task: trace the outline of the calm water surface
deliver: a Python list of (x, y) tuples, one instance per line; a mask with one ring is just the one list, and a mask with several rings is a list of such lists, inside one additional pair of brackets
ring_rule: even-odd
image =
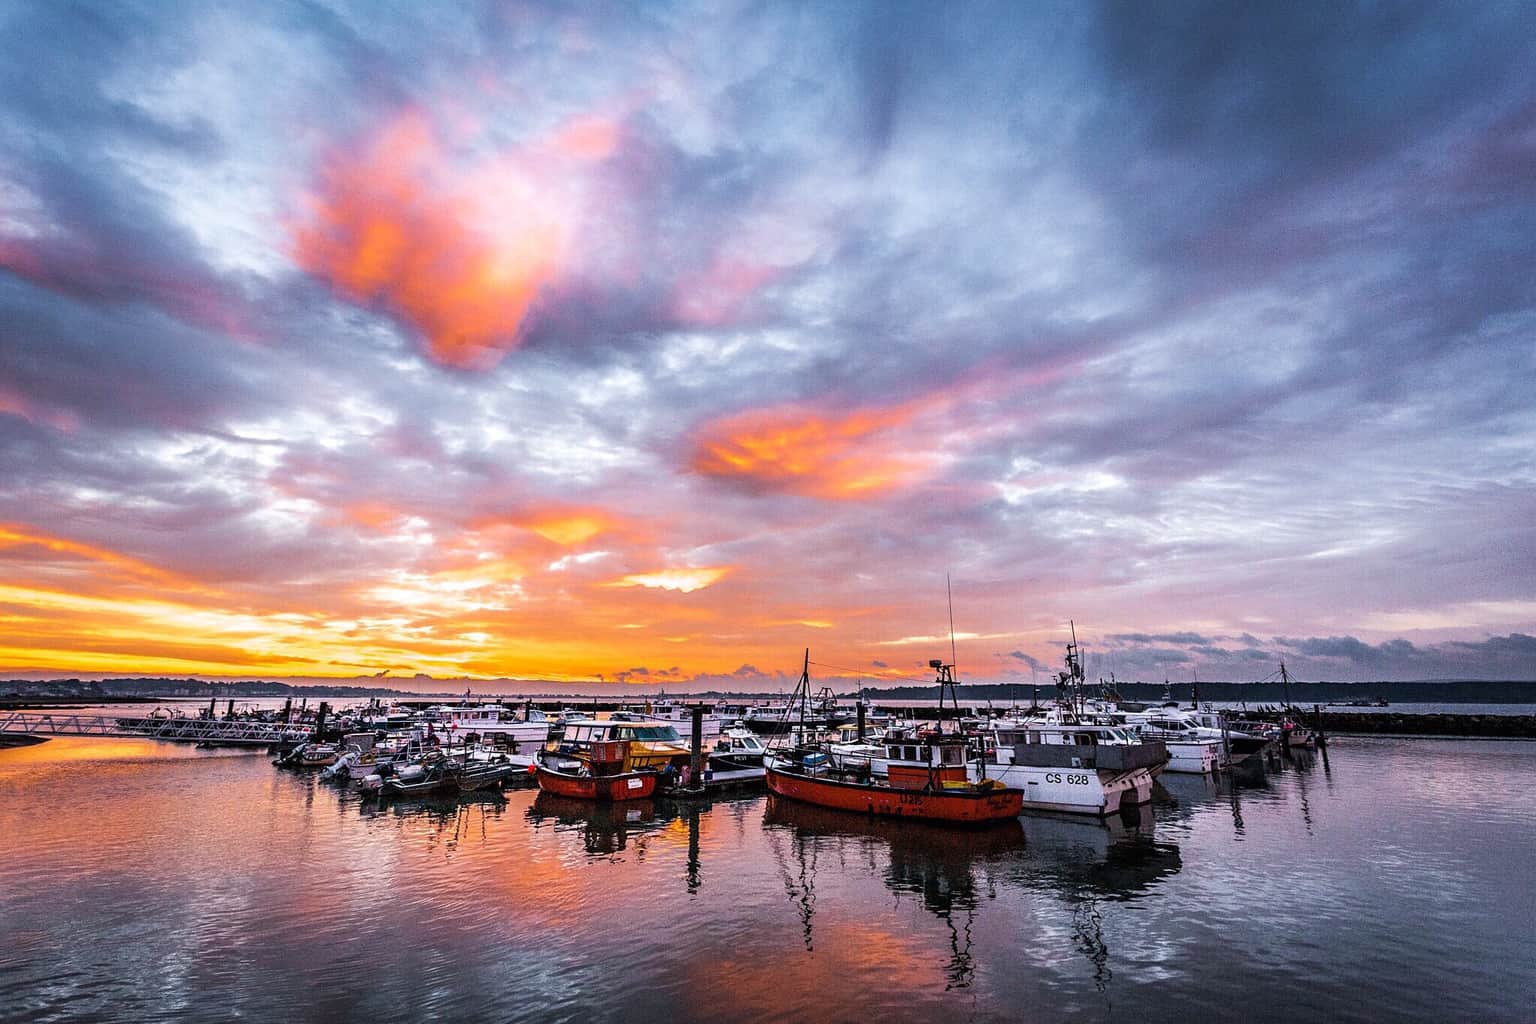
[(1325, 763), (1315, 755), (1232, 786), (1168, 775), (1156, 806), (1110, 825), (1032, 816), (987, 832), (956, 832), (821, 811), (757, 795), (696, 806), (657, 801), (609, 811), (520, 791), (458, 803), (376, 805), (245, 752), (205, 752), (142, 740), (61, 739), (0, 755), (0, 1020), (650, 1021), (911, 1020), (1530, 1020), (1536, 999), (1536, 743), (1339, 738)]

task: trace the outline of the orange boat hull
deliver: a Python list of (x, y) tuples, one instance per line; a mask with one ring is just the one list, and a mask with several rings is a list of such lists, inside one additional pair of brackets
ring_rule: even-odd
[(658, 777), (655, 772), (632, 772), (603, 777), (577, 776), (553, 771), (540, 765), (535, 776), (540, 789), (558, 796), (589, 800), (608, 801), (621, 801), (647, 798), (653, 795)]
[(887, 786), (810, 777), (781, 772), (771, 768), (765, 773), (770, 791), (785, 797), (827, 807), (868, 814), (958, 823), (982, 823), (1015, 817), (1022, 812), (1023, 794), (1020, 790), (998, 789), (983, 791), (925, 791), (894, 789)]

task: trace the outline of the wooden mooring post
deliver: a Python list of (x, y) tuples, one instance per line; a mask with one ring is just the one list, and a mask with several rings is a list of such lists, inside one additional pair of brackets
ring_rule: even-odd
[(688, 790), (693, 793), (702, 794), (704, 790), (706, 760), (703, 748), (703, 717), (704, 709), (702, 704), (695, 704), (692, 709), (691, 753), (690, 774)]

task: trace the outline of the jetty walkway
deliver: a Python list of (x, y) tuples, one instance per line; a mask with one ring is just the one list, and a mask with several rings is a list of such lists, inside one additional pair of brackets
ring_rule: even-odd
[(189, 717), (119, 716), (84, 715), (52, 712), (0, 712), (0, 736), (93, 736), (138, 737), (169, 741), (247, 746), (267, 746), (300, 742), (309, 738), (314, 731), (311, 725)]

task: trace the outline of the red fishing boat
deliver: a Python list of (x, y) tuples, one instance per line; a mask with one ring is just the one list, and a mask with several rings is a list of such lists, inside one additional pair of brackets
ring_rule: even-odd
[[(969, 743), (962, 734), (935, 731), (916, 740), (904, 741), (904, 749), (915, 755), (889, 764), (887, 778), (879, 781), (866, 767), (862, 773), (835, 773), (831, 768), (827, 753), (814, 744), (764, 758), (769, 791), (784, 797), (833, 808), (875, 815), (912, 818), (936, 822), (976, 824), (1014, 818), (1022, 812), (1023, 792), (990, 780), (968, 781)], [(937, 661), (930, 663), (940, 670), (942, 712), (944, 687), (953, 690), (952, 667)], [(808, 686), (808, 651), (800, 685)]]
[[(1016, 817), (1022, 812), (1023, 791), (1006, 788), (990, 779), (975, 783), (966, 781), (965, 740), (934, 736), (928, 742), (929, 764), (921, 766), (891, 765), (889, 781), (836, 775), (827, 768), (823, 752), (799, 752), (772, 758), (766, 763), (767, 786), (773, 794), (822, 806), (876, 815), (917, 818), (936, 822), (983, 823)], [(958, 763), (944, 763), (958, 758)]]
[(563, 797), (610, 802), (648, 798), (653, 795), (659, 776), (654, 770), (630, 770), (629, 742), (593, 742), (582, 758), (557, 767), (547, 763), (539, 763), (536, 768), (536, 781), (541, 790)]

